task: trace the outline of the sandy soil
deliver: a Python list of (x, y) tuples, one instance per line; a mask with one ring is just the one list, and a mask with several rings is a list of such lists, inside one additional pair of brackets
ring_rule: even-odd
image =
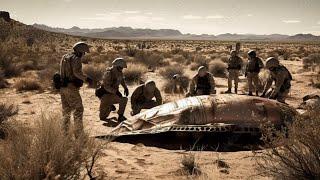
[[(187, 176), (181, 172), (181, 161), (184, 155), (191, 153), (181, 150), (169, 150), (153, 147), (147, 147), (142, 144), (135, 145), (123, 143), (111, 142), (104, 151), (104, 155), (99, 163), (99, 169), (105, 172), (109, 180), (110, 179), (193, 179), (194, 177)], [(203, 172), (202, 179), (263, 179), (266, 177), (257, 176), (255, 161), (253, 157), (254, 153), (250, 151), (242, 151), (240, 152), (193, 152), (196, 157), (196, 161)], [(8, 101), (17, 104), (19, 108), (19, 113), (16, 118), (28, 124), (33, 124), (35, 119), (43, 112), (48, 113), (61, 113), (61, 106), (59, 94), (47, 91), (43, 92), (28, 92), (18, 93), (12, 89), (4, 89), (0, 91), (0, 102)], [(103, 125), (104, 122), (100, 121), (98, 115), (99, 103), (99, 99), (94, 96), (94, 89), (83, 87), (81, 93), (85, 109), (84, 112), (84, 122), (86, 130), (93, 136), (97, 134), (106, 134), (112, 129)], [(293, 84), (288, 103), (295, 107), (300, 103), (303, 96), (317, 90), (308, 85), (310, 82), (309, 78), (313, 74), (309, 72), (302, 72), (302, 63), (298, 61), (282, 61), (292, 72), (294, 79)], [(216, 83), (220, 86), (217, 88), (218, 93), (226, 90), (226, 79), (220, 78), (216, 78)], [(145, 75), (150, 79), (154, 79), (161, 85), (163, 81), (154, 73), (149, 73)], [(229, 168), (219, 168), (215, 162), (219, 159), (229, 164)], [(169, 100), (179, 98), (183, 97), (175, 96), (164, 95), (164, 99)], [(241, 81), (240, 90), (245, 84), (245, 79), (241, 76)], [(129, 117), (130, 108), (130, 101), (125, 114)], [(130, 86), (130, 91), (132, 94), (134, 86)], [(115, 112), (110, 115), (116, 117)], [(193, 72), (187, 72), (191, 76)]]

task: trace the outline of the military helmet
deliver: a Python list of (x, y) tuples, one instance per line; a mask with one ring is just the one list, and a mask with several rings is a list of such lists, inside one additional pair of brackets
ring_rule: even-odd
[(207, 68), (204, 66), (200, 66), (198, 69), (198, 73), (201, 72), (207, 71)]
[(125, 60), (122, 58), (116, 58), (112, 63), (113, 66), (116, 67), (127, 68), (127, 64)]
[(256, 57), (256, 52), (254, 50), (250, 50), (248, 53), (249, 57)]
[(90, 47), (93, 47), (84, 42), (78, 42), (74, 44), (73, 49), (75, 52), (85, 53), (89, 53), (90, 51)]
[(151, 80), (149, 80), (145, 82), (146, 91), (151, 92), (155, 90), (156, 86), (155, 81)]
[(266, 61), (266, 68), (268, 69), (272, 68), (280, 66), (279, 65), (279, 60), (274, 57), (269, 57)]

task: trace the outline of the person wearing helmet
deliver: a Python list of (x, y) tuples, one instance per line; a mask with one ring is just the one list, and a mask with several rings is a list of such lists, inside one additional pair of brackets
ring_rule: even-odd
[(251, 49), (248, 53), (249, 59), (248, 57), (248, 62), (246, 67), (245, 76), (248, 79), (249, 91), (248, 95), (250, 96), (254, 95), (252, 93), (255, 88), (256, 93), (257, 97), (258, 95), (259, 75), (260, 70), (264, 67), (264, 65), (262, 61), (258, 56), (257, 58), (256, 52), (252, 50)]
[(73, 53), (69, 53), (63, 56), (60, 63), (60, 72), (62, 84), (60, 90), (62, 104), (63, 124), (64, 133), (68, 133), (69, 130), (71, 113), (74, 112), (74, 121), (76, 132), (75, 130), (75, 135), (78, 136), (83, 132), (83, 113), (84, 109), (79, 91), (81, 86), (84, 81), (90, 81), (90, 78), (86, 77), (83, 73), (82, 68), (82, 63), (81, 59), (85, 54), (90, 52), (90, 46), (83, 42), (79, 42), (73, 45)]
[[(131, 104), (132, 110), (131, 115), (135, 115), (139, 113), (143, 109), (149, 109), (162, 104), (162, 97), (160, 91), (156, 86), (155, 82), (150, 80), (137, 87), (132, 94), (131, 99)], [(155, 100), (152, 99), (155, 98)]]
[(186, 93), (188, 91), (189, 83), (189, 78), (185, 76), (178, 74), (174, 74), (176, 75), (173, 75), (171, 80), (173, 84), (173, 89), (172, 89), (174, 93)]
[[(270, 72), (270, 76), (264, 88), (264, 90), (261, 96), (262, 97), (267, 97), (271, 99), (275, 99), (279, 101), (280, 102), (285, 103), (285, 100), (290, 90), (291, 86), (292, 75), (286, 67), (279, 63), (279, 60), (273, 57), (269, 57), (266, 62), (266, 67)], [(275, 82), (275, 84), (271, 91), (268, 90), (271, 88), (273, 82)]]
[(234, 88), (236, 95), (237, 93), (239, 79), (240, 71), (242, 67), (243, 62), (241, 58), (237, 55), (237, 51), (233, 50), (231, 52), (231, 56), (228, 61), (228, 68), (227, 66), (228, 74), (228, 90), (224, 93), (231, 93), (232, 83), (232, 79), (234, 82)]
[[(118, 121), (121, 122), (125, 120), (127, 119), (124, 115), (124, 114), (128, 99), (127, 96), (129, 95), (129, 91), (125, 82), (122, 70), (127, 67), (126, 61), (122, 58), (116, 58), (112, 63), (111, 67), (107, 69), (103, 76), (103, 82), (102, 86), (103, 86), (106, 92), (100, 99), (101, 100), (100, 107), (100, 120), (106, 121), (111, 111), (115, 110), (114, 104), (119, 104), (118, 117)], [(119, 90), (119, 84), (120, 86), (121, 84), (124, 89), (124, 93), (126, 97), (123, 97)]]
[(205, 66), (201, 66), (198, 68), (198, 72), (192, 79), (189, 87), (189, 91), (186, 96), (189, 97), (187, 96), (206, 95), (215, 94), (216, 92), (215, 87), (215, 83), (213, 75), (209, 72)]

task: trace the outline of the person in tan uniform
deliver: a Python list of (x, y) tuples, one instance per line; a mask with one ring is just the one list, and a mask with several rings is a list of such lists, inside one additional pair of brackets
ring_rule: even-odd
[(256, 52), (252, 50), (251, 49), (248, 53), (249, 59), (248, 58), (248, 63), (246, 67), (245, 77), (248, 79), (249, 91), (248, 95), (250, 96), (254, 95), (252, 93), (254, 89), (255, 91), (257, 96), (259, 95), (258, 93), (259, 79), (259, 75), (260, 71), (264, 66), (263, 62), (262, 61), (259, 57), (256, 56)]
[(205, 66), (201, 66), (198, 68), (198, 72), (192, 79), (189, 87), (189, 91), (186, 96), (189, 97), (187, 96), (206, 95), (215, 94), (216, 92), (215, 87), (215, 83), (213, 75), (209, 72)]
[[(285, 103), (285, 100), (289, 93), (291, 86), (291, 84), (292, 76), (286, 67), (279, 63), (279, 60), (273, 57), (269, 57), (266, 62), (266, 67), (270, 72), (270, 76), (264, 88), (264, 90), (261, 96), (262, 97), (267, 97), (271, 99), (275, 99), (280, 102)], [(271, 87), (273, 82), (275, 82), (275, 84), (271, 91), (269, 91), (270, 87)]]
[[(127, 65), (123, 58), (116, 58), (112, 63), (112, 67), (108, 68), (104, 74), (103, 79), (103, 84), (102, 84), (106, 92), (101, 98), (100, 109), (100, 115), (99, 113), (100, 120), (106, 121), (109, 115), (112, 110), (115, 110), (114, 104), (119, 104), (118, 117), (118, 121), (121, 122), (127, 119), (124, 115), (125, 110), (128, 99), (127, 96), (129, 95), (129, 91), (123, 77), (123, 72), (122, 72), (124, 68), (127, 68)], [(124, 93), (126, 97), (123, 97), (119, 90), (119, 85), (121, 85), (124, 89)]]
[[(153, 81), (148, 81), (143, 84), (137, 87), (132, 94), (131, 99), (131, 104), (132, 110), (131, 114), (132, 116), (138, 114), (143, 109), (149, 109), (162, 104), (162, 99), (160, 91), (156, 86), (155, 82)], [(155, 100), (152, 99), (155, 98)]]
[(240, 71), (242, 67), (243, 62), (241, 58), (237, 55), (237, 51), (233, 50), (232, 52), (231, 50), (231, 56), (228, 61), (228, 69), (227, 67), (228, 73), (228, 90), (224, 93), (231, 93), (232, 83), (233, 80), (234, 82), (234, 88), (236, 95), (237, 93), (239, 79)]
[(85, 80), (91, 79), (83, 75), (82, 68), (82, 64), (81, 59), (85, 54), (90, 52), (90, 46), (83, 42), (77, 42), (73, 47), (74, 52), (64, 55), (61, 60), (60, 65), (60, 72), (62, 84), (60, 90), (62, 104), (63, 124), (64, 133), (68, 133), (70, 124), (71, 113), (74, 112), (75, 135), (78, 136), (83, 132), (83, 113), (84, 109), (79, 91), (80, 88)]

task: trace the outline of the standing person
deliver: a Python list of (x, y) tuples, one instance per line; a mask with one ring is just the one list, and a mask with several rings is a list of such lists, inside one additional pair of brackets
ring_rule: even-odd
[(63, 129), (66, 134), (68, 133), (70, 124), (71, 114), (73, 111), (74, 113), (75, 134), (77, 138), (83, 131), (83, 114), (84, 108), (82, 103), (82, 99), (79, 92), (80, 88), (85, 80), (89, 81), (91, 79), (83, 75), (82, 68), (82, 63), (81, 59), (85, 54), (90, 52), (90, 46), (83, 42), (77, 42), (73, 47), (74, 51), (63, 56), (60, 65), (60, 72), (62, 84), (60, 91), (62, 104), (63, 124)]
[[(115, 110), (114, 104), (119, 104), (118, 117), (118, 121), (121, 122), (127, 119), (124, 115), (125, 110), (128, 99), (127, 96), (129, 95), (129, 91), (123, 77), (123, 69), (128, 67), (127, 66), (126, 61), (122, 58), (116, 58), (112, 63), (112, 67), (108, 68), (105, 73), (103, 77), (103, 86), (106, 92), (101, 98), (100, 109), (100, 120), (106, 121), (109, 115), (112, 110)], [(124, 89), (124, 93), (126, 97), (123, 97), (119, 90), (119, 85), (121, 84)]]
[(231, 56), (228, 61), (228, 69), (227, 67), (228, 73), (228, 90), (224, 93), (231, 93), (232, 83), (232, 79), (234, 82), (234, 90), (237, 95), (238, 86), (240, 71), (242, 67), (243, 62), (241, 58), (237, 55), (237, 51), (233, 50), (231, 52)]
[[(263, 94), (260, 96), (262, 97), (268, 96), (270, 99), (275, 99), (280, 102), (285, 103), (285, 99), (286, 99), (290, 90), (291, 86), (292, 75), (291, 74), (285, 66), (279, 63), (279, 60), (273, 57), (269, 57), (266, 62), (266, 68), (269, 69), (270, 73), (270, 77), (267, 82), (267, 83), (264, 88)], [(268, 94), (268, 91), (272, 85), (273, 81), (275, 84), (271, 91)]]
[(192, 79), (190, 84), (189, 91), (186, 96), (189, 97), (187, 96), (206, 95), (215, 94), (216, 92), (215, 87), (215, 83), (213, 75), (209, 72), (205, 66), (200, 66), (197, 73)]
[[(155, 82), (153, 81), (147, 81), (146, 83), (141, 85), (136, 88), (132, 94), (131, 99), (131, 104), (132, 110), (131, 115), (135, 115), (139, 113), (143, 109), (149, 109), (162, 104), (162, 99), (160, 91), (156, 86)], [(153, 100), (154, 97), (157, 100)]]
[(254, 89), (255, 90), (257, 97), (258, 95), (259, 77), (259, 73), (260, 71), (264, 66), (264, 65), (262, 61), (259, 57), (256, 56), (256, 52), (252, 50), (251, 49), (248, 53), (249, 59), (248, 58), (248, 63), (246, 67), (246, 70), (245, 75), (247, 78), (248, 79), (249, 91), (248, 95), (250, 96), (254, 95), (252, 93)]

